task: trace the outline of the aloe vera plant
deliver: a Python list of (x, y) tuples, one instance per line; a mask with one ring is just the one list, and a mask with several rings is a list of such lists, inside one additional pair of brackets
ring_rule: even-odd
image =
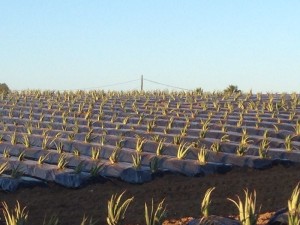
[(18, 156), (18, 161), (24, 161), (25, 157), (25, 150), (21, 152), (20, 152)]
[(0, 175), (3, 174), (4, 171), (7, 170), (8, 166), (8, 162), (4, 162), (6, 163), (1, 163), (0, 166)]
[(32, 143), (31, 142), (28, 135), (27, 134), (23, 134), (23, 143), (26, 148), (30, 148)]
[(47, 155), (43, 155), (39, 156), (39, 158), (37, 162), (39, 165), (42, 165), (44, 162), (48, 157), (50, 153), (45, 154)]
[(93, 129), (90, 130), (90, 131), (86, 133), (84, 140), (85, 143), (91, 143), (96, 137), (97, 136), (93, 136)]
[(156, 150), (156, 154), (157, 156), (161, 155), (165, 147), (164, 145), (165, 141), (165, 139), (161, 139), (158, 144)]
[(207, 160), (207, 150), (205, 146), (203, 146), (199, 149), (201, 150), (198, 152), (198, 161), (200, 165), (205, 165)]
[(141, 151), (142, 153), (143, 149), (144, 144), (148, 141), (143, 137), (137, 136), (136, 139), (137, 137), (136, 146), (136, 151), (140, 153)]
[(132, 155), (133, 164), (133, 168), (137, 169), (136, 170), (140, 169), (141, 165), (141, 154), (139, 152), (135, 152), (137, 153)]
[(259, 145), (258, 149), (259, 157), (262, 158), (266, 158), (267, 156), (268, 151), (270, 147), (270, 145), (269, 147), (270, 141), (267, 140), (269, 139), (264, 139), (266, 138), (262, 139)]
[(220, 141), (217, 141), (213, 142), (210, 148), (212, 151), (217, 153), (221, 151), (221, 146)]
[(244, 154), (248, 151), (248, 147), (242, 144), (239, 144), (236, 148), (236, 154), (239, 156), (241, 156), (246, 155)]
[(178, 145), (180, 145), (181, 144), (183, 140), (182, 136), (178, 135), (176, 136), (174, 136), (173, 139), (173, 144)]
[(47, 220), (46, 215), (43, 222), (43, 225), (59, 225), (59, 217), (58, 219), (57, 215), (52, 215), (48, 221)]
[(209, 208), (211, 204), (211, 202), (210, 197), (212, 192), (214, 191), (215, 187), (211, 187), (213, 188), (209, 188), (206, 192), (202, 201), (201, 206), (201, 213), (204, 218), (207, 218), (209, 215)]
[(250, 138), (248, 134), (247, 133), (246, 129), (243, 129), (243, 132), (241, 137), (240, 144), (244, 146), (248, 146), (250, 142), (251, 143), (254, 141), (249, 139)]
[(19, 202), (17, 200), (17, 204), (14, 209), (15, 210), (10, 210), (6, 202), (2, 202), (3, 210), (3, 214), (5, 219), (6, 225), (25, 225), (27, 221), (28, 217), (28, 211), (26, 210), (26, 206), (22, 208)]
[(100, 148), (92, 147), (91, 154), (91, 159), (94, 160), (98, 160), (100, 156), (100, 151), (101, 149)]
[(99, 164), (94, 166), (93, 166), (90, 171), (90, 173), (92, 177), (96, 177), (99, 176), (100, 172), (103, 170), (105, 165), (103, 164)]
[(188, 143), (181, 143), (178, 147), (177, 153), (177, 157), (178, 159), (182, 159), (185, 158), (189, 150), (192, 146), (192, 144), (188, 145)]
[(64, 170), (66, 166), (68, 163), (67, 158), (65, 154), (66, 153), (62, 153), (59, 157), (57, 164), (57, 168), (60, 170)]
[(99, 222), (97, 221), (93, 221), (93, 218), (88, 219), (88, 216), (87, 218), (84, 214), (84, 216), (81, 223), (79, 224), (82, 225), (95, 225)]
[(145, 221), (146, 225), (158, 225), (162, 224), (163, 221), (162, 221), (166, 216), (166, 208), (164, 205), (164, 200), (161, 201), (157, 206), (156, 210), (154, 212), (154, 203), (152, 198), (151, 205), (151, 210), (149, 211), (148, 207), (145, 201)]
[(122, 204), (121, 201), (123, 196), (125, 192), (125, 191), (118, 196), (115, 194), (112, 195), (110, 200), (108, 202), (108, 207), (107, 224), (110, 225), (121, 225), (123, 221), (125, 218), (125, 214), (129, 205), (133, 201), (134, 197), (133, 197), (126, 199)]
[(6, 158), (10, 158), (10, 150), (7, 146), (3, 151), (3, 157)]
[(62, 142), (57, 142), (59, 143), (54, 142), (56, 149), (59, 154), (62, 154), (63, 152), (63, 147), (64, 147)]
[(256, 211), (256, 191), (252, 192), (254, 193), (249, 193), (248, 189), (244, 190), (245, 196), (245, 198), (244, 202), (241, 200), (239, 196), (237, 196), (238, 200), (238, 201), (228, 198), (228, 200), (234, 203), (238, 209), (239, 211), (239, 219), (242, 224), (243, 225), (256, 225), (259, 213), (259, 212)]
[(110, 162), (113, 164), (118, 162), (119, 156), (121, 149), (117, 147), (115, 147), (112, 153), (109, 158)]
[(295, 135), (298, 135), (299, 137), (300, 133), (300, 122), (298, 119), (295, 126), (294, 125)]
[(288, 201), (288, 224), (291, 225), (299, 225), (300, 223), (300, 198), (299, 200), (300, 191), (299, 182), (296, 187), (295, 187), (289, 200)]
[(14, 131), (10, 136), (9, 134), (11, 144), (14, 145), (18, 144), (17, 143), (17, 138), (16, 131)]
[(292, 137), (293, 136), (289, 135), (285, 137), (284, 144), (287, 151), (292, 151), (293, 149), (292, 141)]
[(149, 165), (151, 173), (156, 173), (158, 171), (159, 167), (159, 158), (155, 156), (156, 157), (151, 158), (150, 163), (149, 161)]

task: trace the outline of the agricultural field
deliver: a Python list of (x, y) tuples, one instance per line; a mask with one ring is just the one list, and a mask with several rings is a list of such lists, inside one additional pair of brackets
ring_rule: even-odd
[[(201, 202), (211, 199), (209, 214), (221, 216), (238, 215), (238, 210), (233, 201), (238, 201), (237, 194), (243, 200), (246, 192), (251, 201), (257, 202), (256, 212), (261, 207), (261, 212), (274, 212), (286, 207), (293, 190), (300, 180), (300, 99), (298, 94), (271, 93), (263, 94), (243, 93), (239, 91), (214, 93), (192, 92), (167, 92), (163, 91), (139, 92), (89, 91), (63, 92), (28, 90), (0, 95), (0, 177), (1, 201), (9, 203), (9, 208), (13, 208), (17, 201), (29, 211), (28, 225), (41, 225), (44, 220), (50, 220), (52, 215), (57, 215), (62, 225), (80, 224), (122, 224), (107, 221), (108, 207), (123, 192), (124, 209), (125, 213), (124, 225), (150, 224), (187, 224), (193, 218), (207, 217), (205, 207), (201, 209)], [(150, 215), (152, 197), (160, 216), (159, 223), (145, 223), (145, 201)], [(85, 214), (89, 218), (82, 223)], [(98, 222), (94, 223), (90, 222), (91, 217)]]

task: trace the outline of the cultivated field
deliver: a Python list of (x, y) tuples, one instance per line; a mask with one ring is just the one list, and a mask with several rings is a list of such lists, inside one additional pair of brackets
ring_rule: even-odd
[[(42, 224), (46, 213), (48, 220), (52, 214), (57, 214), (62, 225), (81, 223), (84, 214), (99, 221), (95, 224), (107, 224), (107, 201), (126, 190), (121, 203), (129, 198), (124, 224), (161, 224), (164, 219), (169, 219), (164, 224), (175, 224), (170, 219), (191, 216), (199, 219), (205, 212), (205, 207), (201, 209), (201, 202), (207, 189), (217, 187), (211, 193), (210, 214), (225, 216), (238, 214), (237, 206), (225, 198), (231, 198), (237, 201), (236, 193), (244, 200), (243, 188), (249, 188), (249, 201), (255, 201), (254, 188), (257, 193), (257, 211), (262, 204), (262, 212), (275, 211), (287, 206), (290, 197), (300, 178), (299, 170), (300, 154), (300, 102), (298, 94), (258, 94), (235, 92), (212, 93), (182, 92), (106, 92), (98, 91), (82, 92), (23, 91), (10, 93), (0, 100), (0, 187), (3, 191), (0, 200), (8, 202), (11, 209), (18, 199), (22, 207), (26, 205), (29, 212), (28, 220), (30, 225)], [(159, 211), (162, 215), (158, 223), (145, 223), (144, 204), (146, 200), (150, 213), (152, 197), (156, 206), (161, 202)], [(168, 213), (163, 218), (165, 206)], [(183, 221), (176, 224), (186, 224), (188, 220)], [(295, 204), (300, 207), (298, 199)], [(116, 225), (120, 223), (109, 222)]]

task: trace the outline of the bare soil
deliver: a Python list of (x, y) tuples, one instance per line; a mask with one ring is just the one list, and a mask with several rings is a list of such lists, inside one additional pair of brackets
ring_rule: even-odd
[[(226, 174), (216, 174), (203, 177), (188, 177), (177, 174), (165, 174), (159, 177), (155, 177), (154, 181), (140, 185), (129, 184), (117, 179), (110, 179), (104, 182), (100, 182), (88, 185), (79, 189), (69, 189), (50, 183), (45, 187), (23, 188), (14, 193), (10, 193), (0, 192), (0, 201), (6, 201), (10, 206), (14, 206), (17, 200), (29, 210), (29, 225), (42, 225), (45, 217), (55, 214), (59, 217), (61, 224), (66, 225), (79, 225), (84, 215), (92, 217), (96, 220), (99, 220), (98, 224), (106, 224), (107, 206), (107, 202), (110, 198), (112, 194), (120, 193), (126, 190), (124, 197), (128, 198), (134, 195), (134, 200), (127, 210), (125, 224), (128, 225), (144, 225), (144, 202), (151, 203), (151, 197), (156, 204), (164, 198), (168, 213), (164, 225), (183, 225), (193, 218), (200, 218), (200, 204), (206, 190), (210, 187), (217, 187), (212, 194), (211, 214), (223, 216), (236, 216), (238, 212), (233, 203), (229, 202), (227, 198), (236, 198), (236, 195), (240, 195), (243, 199), (243, 189), (247, 188), (251, 191), (255, 189), (257, 193), (257, 205), (261, 207), (261, 215), (259, 220), (259, 224), (265, 224), (272, 214), (267, 212), (274, 212), (287, 206), (287, 202), (293, 189), (300, 180), (300, 166), (296, 165), (285, 167), (278, 165), (266, 170), (255, 170), (247, 168), (236, 168)], [(1, 218), (3, 222), (3, 216)]]

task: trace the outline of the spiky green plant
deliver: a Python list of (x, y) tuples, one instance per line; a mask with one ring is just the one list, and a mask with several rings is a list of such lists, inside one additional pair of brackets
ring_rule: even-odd
[(106, 135), (105, 134), (100, 137), (100, 142), (101, 146), (105, 146), (104, 145), (106, 142)]
[(128, 122), (128, 121), (131, 117), (132, 116), (128, 116), (123, 119), (123, 123), (125, 126)]
[(285, 137), (284, 144), (287, 151), (292, 151), (293, 149), (292, 141), (292, 137), (293, 136), (289, 135)]
[(73, 151), (74, 156), (79, 157), (81, 154), (81, 152), (77, 149), (75, 148)]
[(144, 137), (136, 136), (137, 140), (136, 141), (136, 151), (140, 153), (141, 152), (143, 151), (143, 147), (144, 145), (147, 141)]
[(246, 131), (243, 130), (242, 136), (241, 137), (240, 144), (244, 146), (247, 146), (252, 142), (254, 141), (249, 139), (250, 138)]
[(267, 139), (268, 137), (269, 130), (267, 129), (266, 129), (263, 134), (263, 139)]
[(69, 141), (73, 141), (75, 138), (75, 133), (71, 132), (73, 133), (68, 133), (68, 139)]
[(120, 149), (122, 149), (124, 147), (125, 143), (125, 139), (126, 138), (122, 137), (117, 141), (116, 142), (116, 147)]
[(180, 159), (184, 159), (186, 156), (189, 150), (192, 146), (193, 144), (188, 145), (188, 143), (181, 143), (178, 147), (177, 154), (177, 158)]
[(30, 135), (24, 134), (23, 133), (23, 138), (22, 142), (26, 148), (30, 148), (31, 146), (31, 142), (29, 136)]
[(61, 153), (63, 154), (60, 154), (59, 159), (58, 157), (57, 168), (60, 170), (64, 170), (68, 163), (67, 158), (65, 153)]
[(39, 158), (37, 162), (38, 162), (38, 165), (42, 165), (44, 162), (48, 157), (50, 153), (45, 154), (47, 155), (43, 155), (39, 156)]
[(96, 137), (97, 136), (93, 136), (93, 129), (92, 129), (88, 132), (87, 132), (84, 138), (84, 142), (87, 143), (91, 143)]
[(158, 170), (159, 166), (158, 162), (159, 164), (159, 158), (155, 156), (156, 157), (151, 158), (150, 163), (149, 161), (149, 165), (151, 173), (156, 173)]
[(161, 138), (159, 134), (155, 134), (151, 136), (151, 139), (156, 142), (158, 142), (162, 139)]
[(277, 133), (279, 132), (279, 127), (277, 125), (273, 124), (273, 126), (276, 134)]
[(59, 225), (59, 219), (57, 215), (52, 215), (48, 221), (45, 221), (47, 220), (45, 215), (44, 219), (43, 224), (44, 225)]
[(64, 153), (63, 152), (63, 148), (64, 146), (62, 142), (57, 142), (59, 143), (54, 142), (54, 143), (56, 147), (57, 152), (60, 154)]
[(94, 160), (98, 160), (100, 156), (100, 148), (92, 147), (91, 152), (91, 159)]
[(198, 152), (198, 161), (200, 165), (205, 165), (207, 161), (207, 150), (205, 146), (203, 146), (199, 149), (201, 150)]
[(8, 164), (8, 162), (4, 162), (6, 163), (1, 163), (0, 166), (0, 175), (3, 174), (4, 171), (7, 170)]
[(245, 153), (248, 151), (248, 147), (245, 145), (240, 143), (236, 148), (236, 153), (238, 156), (242, 156), (246, 154)]
[(299, 225), (300, 223), (300, 201), (299, 197), (300, 193), (300, 189), (299, 185), (300, 183), (298, 183), (296, 187), (295, 187), (289, 200), (288, 201), (288, 224), (291, 225)]
[(141, 165), (141, 154), (139, 152), (135, 152), (137, 153), (132, 155), (133, 164), (133, 168), (137, 170), (140, 169)]
[(23, 209), (21, 206), (19, 202), (17, 200), (17, 204), (14, 209), (15, 210), (10, 210), (6, 202), (2, 202), (3, 209), (3, 213), (6, 223), (6, 225), (25, 225), (27, 221), (28, 217), (28, 212), (26, 209), (26, 205)]
[(117, 147), (115, 147), (109, 158), (110, 162), (113, 164), (118, 162), (119, 156), (121, 149)]
[(98, 221), (93, 221), (93, 218), (90, 218), (88, 221), (88, 216), (87, 218), (84, 214), (84, 216), (81, 223), (79, 224), (82, 225), (96, 225)]
[(152, 121), (148, 121), (147, 124), (147, 131), (148, 133), (152, 132), (156, 125), (156, 124), (155, 120), (150, 120)]
[(213, 142), (210, 148), (212, 151), (217, 153), (221, 151), (221, 146), (220, 141), (217, 141)]
[(207, 218), (209, 215), (209, 208), (211, 204), (211, 202), (210, 198), (212, 191), (216, 188), (214, 187), (210, 188), (206, 191), (206, 192), (202, 201), (201, 206), (201, 213), (204, 218)]
[(166, 139), (164, 138), (165, 139), (161, 139), (158, 144), (156, 150), (156, 154), (157, 156), (161, 155), (165, 147), (164, 144)]
[(3, 157), (6, 158), (10, 158), (10, 149), (8, 147), (4, 147), (6, 148), (3, 150)]
[(300, 122), (298, 119), (294, 128), (295, 132), (295, 135), (298, 135), (299, 137), (300, 133)]
[(171, 118), (170, 116), (170, 118), (166, 127), (166, 128), (170, 130), (170, 128), (171, 130), (173, 125), (174, 119), (173, 115)]
[(15, 166), (12, 166), (11, 170), (11, 174), (10, 174), (12, 178), (18, 179), (19, 178), (24, 174), (23, 169), (21, 165), (22, 164), (19, 164)]
[(25, 150), (21, 152), (20, 152), (18, 156), (18, 161), (24, 161), (25, 157)]
[(238, 209), (239, 211), (239, 220), (242, 224), (243, 225), (256, 225), (259, 213), (259, 212), (256, 211), (256, 193), (255, 189), (253, 193), (249, 193), (248, 189), (244, 190), (245, 196), (245, 198), (244, 202), (241, 200), (239, 196), (237, 196), (238, 200), (239, 201), (235, 201), (232, 199), (228, 198), (228, 200), (234, 203)]
[(152, 198), (151, 204), (151, 208), (150, 213), (148, 207), (145, 201), (145, 219), (146, 225), (158, 225), (162, 224), (162, 220), (166, 217), (166, 207), (162, 204), (164, 204), (164, 200), (161, 201), (158, 205), (155, 211), (154, 210), (154, 203)]
[(176, 136), (174, 136), (173, 139), (173, 144), (178, 145), (180, 145), (181, 144), (183, 140), (182, 136), (178, 135)]
[(220, 142), (230, 142), (229, 135), (227, 134), (225, 134), (221, 137)]
[(104, 164), (102, 164), (98, 165), (100, 164), (93, 166), (90, 171), (90, 173), (92, 177), (96, 177), (99, 176), (100, 172), (104, 169)]
[(210, 119), (205, 120), (207, 121), (201, 121), (202, 127), (199, 133), (199, 138), (205, 138), (208, 130), (209, 130), (210, 120)]
[(262, 158), (266, 158), (267, 156), (268, 151), (270, 147), (270, 145), (269, 147), (270, 141), (267, 140), (269, 139), (264, 139), (266, 138), (262, 139), (258, 148), (259, 157)]
[(83, 161), (82, 160), (79, 164), (78, 163), (74, 169), (74, 171), (76, 174), (80, 174), (82, 172), (85, 165), (85, 162)]
[(25, 129), (26, 127), (27, 134), (30, 134), (28, 135), (32, 134), (32, 123), (30, 122), (26, 122), (24, 125)]
[(15, 131), (11, 134), (13, 135), (9, 135), (11, 144), (14, 145), (18, 144), (17, 143), (17, 138), (16, 131)]
[(125, 191), (118, 196), (115, 194), (112, 195), (110, 200), (108, 202), (108, 210), (107, 221), (108, 225), (121, 225), (123, 220), (125, 219), (125, 214), (128, 207), (131, 202), (133, 201), (134, 197), (127, 199), (122, 203), (121, 202), (123, 196), (125, 192)]

